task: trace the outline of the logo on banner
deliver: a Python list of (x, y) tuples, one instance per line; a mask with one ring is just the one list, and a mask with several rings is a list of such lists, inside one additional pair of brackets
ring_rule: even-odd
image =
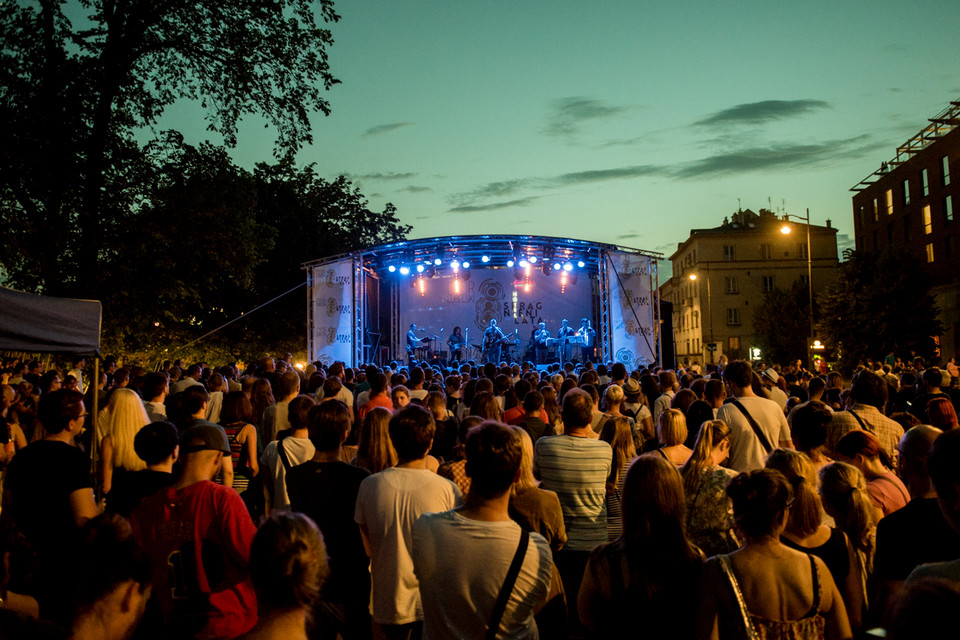
[(346, 285), (350, 283), (350, 275), (338, 275), (336, 269), (330, 268), (325, 270), (322, 279), (327, 287), (338, 287)]
[(336, 298), (331, 297), (327, 299), (327, 309), (326, 311), (328, 316), (332, 316), (337, 315), (337, 304), (338, 302)]
[(479, 297), (476, 303), (476, 324), (478, 328), (486, 328), (491, 319), (501, 320), (505, 294), (502, 285), (494, 280), (489, 279), (482, 282), (479, 288)]
[(647, 262), (636, 261), (625, 255), (621, 260), (619, 269), (618, 270), (621, 276), (649, 276), (649, 263)]
[(442, 297), (442, 302), (445, 304), (468, 304), (474, 301), (475, 293), (475, 283), (468, 281), (461, 281), (462, 292), (458, 294), (452, 292)]
[(616, 361), (625, 364), (629, 364), (633, 362), (633, 353), (630, 349), (624, 348), (620, 348), (616, 353)]

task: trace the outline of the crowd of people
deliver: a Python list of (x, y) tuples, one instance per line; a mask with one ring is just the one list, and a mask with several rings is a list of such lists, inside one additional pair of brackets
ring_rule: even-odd
[(631, 371), (623, 364), (500, 364), (350, 366), (317, 362), (297, 369), (288, 355), (239, 366), (168, 362), (153, 372), (107, 359), (97, 381), (83, 358), (47, 371), (40, 361), (6, 360), (0, 381), (0, 481), (0, 638), (310, 638), (317, 639), (606, 638), (631, 630), (656, 638), (860, 638), (884, 631), (889, 638), (936, 637), (960, 600), (960, 434), (957, 377), (918, 358), (906, 365), (869, 362), (851, 375), (808, 373), (798, 360), (780, 367), (742, 361), (675, 369), (654, 366)]

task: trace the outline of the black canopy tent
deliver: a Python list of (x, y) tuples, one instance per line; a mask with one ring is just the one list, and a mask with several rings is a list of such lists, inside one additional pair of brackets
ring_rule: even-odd
[[(24, 293), (0, 286), (0, 351), (18, 351), (87, 356), (99, 356), (102, 307), (100, 301), (61, 298)], [(93, 392), (92, 422), (95, 426), (98, 413), (98, 393)], [(91, 438), (91, 462), (95, 469), (97, 456), (96, 437)], [(99, 359), (94, 357), (94, 373), (93, 384), (95, 389), (99, 378)]]

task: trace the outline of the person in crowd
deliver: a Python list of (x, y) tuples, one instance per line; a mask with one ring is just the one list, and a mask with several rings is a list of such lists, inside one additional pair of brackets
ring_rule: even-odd
[(460, 491), (454, 483), (426, 469), (428, 454), (434, 434), (434, 422), (429, 410), (413, 404), (397, 412), (390, 420), (389, 433), (399, 459), (398, 464), (368, 477), (361, 483), (356, 503), (355, 520), (359, 525), (365, 548), (371, 561), (372, 599), (372, 616), (381, 631), (388, 639), (418, 637), (423, 627), (423, 616), (418, 582), (412, 568), (412, 534), (414, 522), (422, 513), (447, 511), (461, 503)]
[(671, 464), (655, 456), (641, 456), (632, 463), (626, 477), (623, 496), (623, 531), (617, 540), (600, 545), (591, 552), (577, 598), (577, 605), (582, 622), (597, 638), (614, 637), (631, 627), (646, 636), (661, 638), (693, 638), (696, 616), (690, 615), (689, 604), (695, 602), (703, 555), (686, 537), (685, 524), (684, 492), (680, 476)]
[(604, 423), (598, 439), (610, 444), (612, 450), (611, 469), (607, 478), (606, 493), (606, 503), (608, 539), (612, 541), (620, 537), (622, 530), (622, 515), (621, 498), (627, 469), (637, 455), (629, 423), (625, 417), (621, 416), (609, 417)]
[[(951, 528), (937, 504), (937, 493), (928, 470), (929, 452), (934, 442), (942, 433), (939, 429), (926, 425), (919, 425), (907, 431), (899, 444), (899, 462), (900, 476), (908, 488), (911, 499), (906, 506), (882, 519), (876, 527), (876, 553), (874, 567), (877, 594), (873, 608), (880, 613), (886, 611), (889, 600), (900, 588), (911, 571), (921, 564), (951, 560), (956, 558), (960, 549), (960, 535)], [(922, 544), (918, 539), (918, 532), (922, 532)]]
[(686, 505), (686, 525), (688, 536), (708, 557), (721, 553), (728, 553), (738, 549), (739, 543), (734, 526), (732, 505), (725, 491), (726, 486), (737, 473), (721, 465), (729, 458), (730, 442), (730, 429), (721, 420), (709, 420), (702, 424), (692, 454), (680, 470), (684, 486)]
[(699, 609), (696, 619), (698, 639), (758, 637), (777, 638), (825, 638), (829, 640), (850, 640), (853, 635), (842, 598), (829, 570), (820, 558), (791, 549), (781, 543), (781, 535), (786, 528), (793, 492), (788, 480), (778, 470), (758, 469), (741, 473), (728, 484), (727, 492), (733, 503), (735, 522), (744, 542), (738, 551), (710, 559), (705, 563), (699, 596)]
[(899, 424), (881, 413), (887, 399), (887, 385), (878, 375), (870, 371), (864, 370), (855, 375), (852, 381), (846, 410), (835, 412), (828, 427), (827, 440), (827, 451), (835, 453), (838, 442), (846, 433), (856, 430), (867, 431), (875, 435), (891, 464), (896, 464), (897, 446), (904, 430)]
[(334, 640), (339, 632), (345, 640), (368, 639), (371, 633), (371, 619), (367, 608), (370, 589), (369, 563), (359, 529), (353, 520), (360, 483), (370, 475), (366, 470), (341, 462), (340, 450), (350, 430), (351, 412), (341, 401), (333, 399), (310, 408), (307, 418), (309, 437), (316, 451), (312, 459), (291, 469), (287, 476), (287, 485), (292, 510), (308, 515), (322, 532), (329, 558), (329, 576), (313, 609), (313, 638)]
[(114, 484), (114, 476), (122, 484), (126, 475), (146, 468), (146, 464), (134, 451), (134, 440), (137, 434), (143, 427), (151, 422), (138, 395), (130, 389), (117, 389), (111, 396), (101, 445), (101, 487), (104, 495), (109, 495)]
[(206, 419), (214, 423), (221, 423), (221, 418), (220, 414), (222, 409), (225, 394), (228, 393), (228, 387), (225, 378), (219, 373), (215, 372), (208, 377), (205, 383), (209, 394)]
[[(370, 386), (369, 393), (369, 398), (365, 403), (361, 405), (358, 414), (359, 419), (364, 419), (367, 413), (371, 410), (377, 407), (381, 407), (393, 412), (393, 403), (388, 391), (387, 376), (378, 371), (368, 376)], [(363, 394), (357, 397), (359, 402)]]
[(166, 408), (164, 403), (169, 391), (169, 381), (165, 374), (157, 372), (150, 372), (144, 379), (142, 389), (142, 393), (144, 408), (150, 421), (152, 422), (167, 421)]
[(281, 431), (291, 428), (288, 409), (291, 402), (298, 397), (300, 388), (300, 376), (295, 370), (288, 370), (277, 377), (276, 391), (278, 399), (276, 403), (271, 404), (264, 409), (260, 432), (263, 442), (267, 445), (276, 439)]
[(687, 437), (683, 444), (692, 450), (695, 444), (701, 428), (704, 423), (715, 419), (714, 411), (708, 403), (702, 400), (695, 400), (687, 409), (684, 414), (686, 426), (688, 430)]
[(571, 595), (577, 593), (590, 552), (594, 547), (607, 541), (605, 498), (607, 479), (610, 475), (612, 464), (612, 450), (609, 444), (590, 436), (593, 404), (589, 394), (579, 389), (572, 389), (564, 396), (562, 417), (564, 430), (561, 435), (541, 437), (535, 445), (534, 472), (540, 477), (542, 488), (556, 492), (561, 502), (568, 541), (564, 548), (555, 554), (555, 561), (562, 578), (566, 593), (571, 594), (568, 603), (568, 614), (573, 625), (578, 625), (575, 598)]
[(624, 399), (620, 409), (621, 413), (634, 419), (637, 433), (644, 441), (654, 437), (653, 419), (647, 400), (642, 391), (639, 383), (633, 377), (626, 377), (622, 385)]
[(309, 437), (307, 415), (316, 402), (311, 396), (301, 395), (288, 402), (286, 410), (289, 428), (278, 434), (279, 438), (268, 443), (265, 447), (260, 459), (261, 476), (267, 491), (267, 513), (277, 510), (287, 510), (291, 507), (287, 488), (286, 477), (292, 468), (313, 458), (315, 449)]
[(867, 572), (861, 569), (856, 551), (847, 535), (840, 528), (830, 527), (823, 523), (823, 507), (817, 490), (818, 478), (812, 463), (802, 454), (793, 450), (777, 449), (767, 458), (766, 467), (781, 472), (793, 488), (793, 501), (789, 510), (785, 529), (780, 537), (780, 542), (788, 547), (820, 558), (828, 568), (843, 597), (851, 627), (856, 631), (862, 625), (863, 613), (866, 605), (865, 594)]
[(153, 586), (171, 637), (186, 638), (232, 638), (250, 630), (257, 621), (257, 605), (248, 571), (250, 548), (255, 532), (254, 525), (241, 498), (233, 489), (212, 482), (224, 459), (232, 454), (223, 428), (203, 422), (182, 432), (180, 450), (182, 467), (180, 476), (174, 484), (143, 500), (133, 511), (131, 519), (135, 536), (150, 557), (153, 574)]
[(674, 395), (679, 390), (679, 386), (676, 375), (674, 371), (664, 369), (659, 372), (659, 384), (660, 394), (655, 396), (655, 401), (652, 413), (655, 422), (659, 423), (659, 416), (664, 410), (669, 408)]
[(687, 437), (687, 427), (684, 413), (678, 409), (669, 408), (660, 413), (657, 428), (657, 440), (660, 446), (654, 451), (669, 462), (679, 469), (689, 458), (692, 452), (684, 443)]
[(553, 425), (548, 423), (544, 418), (547, 414), (544, 409), (544, 397), (542, 393), (536, 390), (532, 390), (527, 392), (523, 399), (523, 404), (524, 414), (517, 424), (525, 430), (533, 442), (546, 435), (555, 435)]
[(940, 369), (936, 367), (929, 367), (920, 375), (924, 392), (914, 397), (913, 401), (908, 410), (908, 411), (914, 415), (924, 424), (930, 424), (927, 408), (930, 401), (936, 398), (941, 398), (951, 401), (950, 395), (941, 390), (944, 385), (944, 372)]
[(781, 377), (777, 371), (772, 367), (763, 371), (761, 377), (761, 384), (766, 397), (772, 400), (786, 413), (787, 404), (789, 399), (787, 395), (778, 385)]
[[(256, 378), (250, 377), (245, 380), (252, 380), (252, 385), (249, 396), (253, 412), (254, 423), (259, 427), (263, 425), (266, 409), (276, 403), (272, 385), (269, 379), (263, 378)], [(262, 434), (261, 432), (261, 440), (263, 440)]]
[(949, 399), (942, 397), (936, 397), (929, 400), (927, 407), (927, 414), (930, 425), (943, 431), (949, 431), (960, 427), (956, 411), (952, 403)]
[(562, 431), (562, 424), (561, 411), (556, 388), (551, 385), (547, 385), (540, 390), (544, 400), (544, 410), (548, 416), (546, 422), (553, 430), (554, 435)]
[(793, 422), (795, 416), (798, 411), (812, 402), (821, 402), (826, 388), (826, 383), (823, 378), (817, 376), (810, 379), (807, 388), (808, 399), (792, 408), (787, 415), (788, 425), (793, 433), (794, 429)]
[(409, 388), (401, 384), (392, 386), (390, 394), (394, 412), (398, 411), (408, 405), (411, 401)]
[(350, 463), (364, 469), (371, 473), (376, 473), (393, 466), (397, 463), (397, 453), (390, 439), (388, 426), (392, 414), (390, 410), (382, 407), (376, 407), (367, 413), (363, 419), (359, 437), (357, 455)]
[(168, 422), (151, 422), (138, 431), (134, 439), (133, 446), (135, 453), (145, 464), (144, 469), (123, 475), (122, 481), (116, 483), (106, 498), (106, 510), (128, 518), (137, 504), (145, 498), (170, 485), (175, 481), (173, 469), (179, 454), (179, 434), (175, 426)]
[(956, 613), (960, 608), (960, 583), (942, 578), (919, 578), (908, 584), (893, 599), (884, 629), (889, 640), (911, 640), (917, 638), (943, 638), (950, 637), (950, 629), (956, 625)]
[(188, 387), (202, 384), (201, 377), (203, 370), (200, 364), (194, 363), (189, 366), (186, 373), (182, 378), (171, 385), (170, 394), (175, 395), (186, 390)]
[(752, 388), (754, 375), (750, 363), (743, 360), (736, 360), (729, 363), (723, 371), (723, 379), (729, 388), (734, 400), (722, 406), (717, 413), (717, 419), (722, 420), (731, 429), (731, 445), (729, 467), (737, 471), (753, 470), (761, 468), (767, 456), (777, 447), (792, 447), (790, 431), (783, 411), (776, 403), (757, 395)]
[(273, 514), (261, 525), (253, 539), (250, 550), (250, 574), (257, 601), (258, 615), (257, 624), (244, 636), (242, 640), (305, 640), (311, 613), (327, 577), (329, 569), (324, 537), (308, 516), (300, 513), (280, 513)]
[(242, 495), (250, 486), (251, 480), (258, 479), (252, 484), (259, 490), (259, 476), (260, 467), (258, 451), (259, 443), (256, 426), (252, 423), (253, 411), (250, 403), (243, 391), (231, 391), (226, 394), (220, 414), (221, 424), (230, 442), (232, 463), (234, 467), (234, 475), (233, 488)]
[(833, 412), (826, 404), (817, 400), (811, 400), (798, 407), (790, 414), (793, 418), (791, 429), (793, 441), (798, 451), (806, 455), (813, 464), (817, 472), (832, 461), (827, 455), (826, 446), (827, 429), (832, 420)]
[(471, 429), (483, 422), (483, 419), (478, 416), (466, 416), (460, 423), (458, 429), (458, 444), (454, 451), (454, 459), (446, 462), (437, 469), (437, 474), (454, 482), (460, 490), (462, 496), (468, 495), (470, 486), (470, 479), (466, 474), (465, 442), (468, 434)]
[[(423, 514), (413, 527), (413, 561), (423, 603), (425, 637), (459, 639), (486, 638), (491, 627), (498, 637), (533, 637), (535, 628), (534, 613), (547, 601), (553, 566), (549, 543), (538, 533), (524, 530), (510, 518), (509, 505), (513, 483), (518, 476), (522, 457), (520, 435), (507, 425), (488, 421), (470, 430), (466, 443), (466, 472), (471, 479), (471, 489), (462, 507), (444, 512)], [(516, 577), (510, 572), (515, 557), (520, 558)], [(508, 598), (501, 612), (497, 603), (504, 593)], [(458, 554), (449, 553), (450, 548), (460, 550)]]
[(849, 432), (838, 441), (835, 450), (835, 457), (839, 460), (857, 467), (867, 479), (867, 491), (876, 507), (882, 510), (884, 517), (906, 505), (910, 500), (909, 492), (901, 480), (889, 467), (889, 462), (878, 438), (870, 432), (856, 430)]

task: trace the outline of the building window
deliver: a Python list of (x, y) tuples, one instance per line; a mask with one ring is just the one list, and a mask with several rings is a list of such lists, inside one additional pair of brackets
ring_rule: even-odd
[(739, 293), (738, 277), (734, 276), (725, 277), (725, 292), (728, 294), (735, 294)]
[(903, 222), (903, 227), (904, 227), (903, 231), (904, 241), (908, 243), (911, 239), (910, 217), (904, 217)]
[(699, 312), (697, 311), (693, 311), (692, 314), (693, 324), (693, 328), (699, 328)]
[(944, 217), (946, 222), (949, 223), (953, 221), (952, 195), (947, 195), (944, 200)]
[(877, 222), (879, 218), (879, 213), (878, 215), (879, 210), (878, 199), (874, 198), (873, 201), (873, 222)]
[(926, 245), (926, 257), (928, 263), (934, 263), (934, 251), (932, 242)]
[(920, 174), (921, 180), (921, 196), (925, 197), (929, 195), (929, 190), (928, 173), (927, 169), (923, 169)]
[(769, 276), (762, 276), (762, 282), (763, 292), (767, 293), (771, 292), (775, 290), (775, 277), (771, 275)]
[(767, 260), (772, 259), (772, 245), (768, 244), (761, 244), (761, 251), (762, 259)]
[(922, 210), (924, 229), (924, 234), (932, 234), (932, 221), (931, 210), (929, 205), (925, 205)]
[(732, 326), (738, 326), (741, 324), (740, 319), (740, 313), (738, 308), (727, 308), (727, 325)]
[(740, 340), (739, 336), (728, 336), (728, 349), (731, 351), (740, 350)]
[(903, 180), (903, 205), (910, 205), (910, 193), (909, 180)]
[(950, 179), (949, 160), (948, 156), (943, 156), (941, 162), (941, 169), (942, 185), (946, 186), (950, 184)]
[(893, 214), (893, 194), (891, 189), (886, 190), (886, 207), (888, 216)]
[(802, 243), (798, 243), (797, 248), (799, 257), (802, 259), (808, 259), (808, 245), (804, 242)]
[(732, 261), (736, 260), (735, 250), (735, 246), (731, 245), (723, 245), (723, 255), (725, 261)]

